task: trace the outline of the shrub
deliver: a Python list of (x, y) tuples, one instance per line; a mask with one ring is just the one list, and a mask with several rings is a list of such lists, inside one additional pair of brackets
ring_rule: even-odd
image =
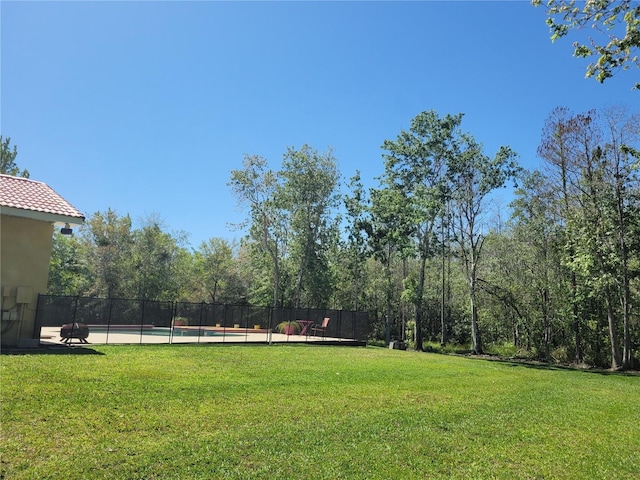
[(299, 323), (295, 321), (283, 321), (276, 326), (276, 330), (280, 333), (285, 334), (297, 334), (301, 331), (301, 327)]
[(516, 356), (518, 352), (518, 348), (511, 342), (507, 342), (495, 343), (488, 346), (487, 351), (489, 353), (504, 358), (511, 358)]
[(561, 346), (551, 351), (550, 355), (552, 360), (559, 364), (569, 364), (570, 362), (569, 356), (567, 352), (567, 348), (565, 346)]

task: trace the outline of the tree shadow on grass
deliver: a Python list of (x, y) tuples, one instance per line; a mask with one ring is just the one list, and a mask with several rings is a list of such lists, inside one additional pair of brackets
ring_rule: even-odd
[(519, 367), (550, 371), (568, 371), (602, 375), (606, 376), (610, 375), (621, 376), (640, 376), (640, 371), (636, 370), (614, 370), (591, 367), (583, 367), (564, 365), (550, 364), (536, 361), (507, 359), (485, 355), (481, 356), (465, 355), (469, 358), (488, 361), (496, 362), (508, 365), (514, 367)]

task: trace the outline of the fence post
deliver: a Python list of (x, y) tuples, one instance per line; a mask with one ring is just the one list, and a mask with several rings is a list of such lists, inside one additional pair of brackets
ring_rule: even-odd
[(111, 319), (112, 313), (113, 301), (112, 297), (107, 299), (108, 305), (108, 312), (106, 322), (106, 332), (105, 343), (108, 344), (109, 342), (109, 338)]
[(204, 302), (201, 302), (200, 305), (200, 309), (198, 331), (198, 344), (200, 343), (202, 332), (202, 322), (203, 312)]
[(74, 306), (72, 314), (72, 323), (75, 323), (76, 321), (77, 310), (78, 306), (78, 302), (79, 296), (75, 296), (74, 299)]
[[(32, 334), (32, 338), (36, 338), (40, 341), (41, 335), (41, 325), (42, 321), (41, 316), (40, 302), (43, 295), (38, 293), (36, 308), (36, 312), (34, 324), (34, 328)], [(37, 332), (37, 337), (36, 335)]]
[(145, 313), (145, 300), (141, 300), (141, 313), (140, 322), (139, 339), (139, 343), (142, 344), (142, 337), (144, 321)]
[(170, 309), (171, 313), (170, 324), (170, 329), (169, 344), (172, 344), (173, 342), (174, 325), (174, 321), (176, 310), (176, 302), (172, 301), (173, 302), (170, 302), (171, 307)]
[(223, 304), (223, 326), (222, 324), (223, 332), (223, 338), (222, 342), (224, 343), (226, 340), (226, 330), (228, 321), (227, 314), (227, 303)]

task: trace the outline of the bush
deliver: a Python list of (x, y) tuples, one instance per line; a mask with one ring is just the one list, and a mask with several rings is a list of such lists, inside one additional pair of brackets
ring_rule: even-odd
[(503, 358), (511, 358), (517, 356), (518, 348), (511, 342), (503, 342), (499, 343), (490, 344), (487, 349), (487, 353), (491, 354), (496, 355)]
[(567, 352), (567, 348), (565, 346), (561, 346), (551, 351), (550, 356), (553, 361), (559, 364), (569, 364), (570, 362), (569, 356)]
[(451, 344), (447, 343), (444, 346), (436, 342), (424, 342), (423, 345), (423, 351), (432, 353), (447, 354), (466, 354), (471, 352), (471, 347), (467, 344), (462, 345), (458, 344)]
[(282, 334), (297, 334), (301, 331), (301, 327), (299, 323), (295, 321), (283, 321), (276, 326), (277, 331)]

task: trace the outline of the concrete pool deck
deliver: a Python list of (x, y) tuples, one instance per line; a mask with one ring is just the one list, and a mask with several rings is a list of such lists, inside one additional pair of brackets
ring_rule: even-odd
[[(202, 333), (198, 336), (199, 327), (175, 327), (172, 333), (168, 328), (158, 335), (158, 332), (152, 333), (153, 329), (142, 329), (136, 328), (124, 333), (121, 328), (114, 327), (114, 331), (93, 331), (89, 325), (89, 335), (86, 340), (90, 344), (196, 344), (219, 343), (341, 343), (350, 343), (355, 341), (351, 339), (305, 335), (288, 335), (277, 333), (270, 333), (267, 329), (203, 328), (199, 331)], [(60, 336), (60, 327), (41, 327), (40, 342), (64, 345), (88, 345), (73, 338), (69, 343), (65, 343)]]

